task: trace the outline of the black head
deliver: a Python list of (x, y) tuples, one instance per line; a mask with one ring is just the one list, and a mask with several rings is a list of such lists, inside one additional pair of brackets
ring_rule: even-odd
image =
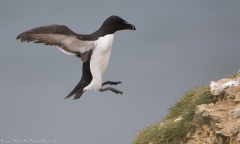
[(102, 28), (106, 30), (111, 33), (115, 33), (116, 31), (123, 30), (136, 30), (135, 26), (131, 24), (130, 24), (121, 18), (117, 16), (111, 16), (105, 20), (101, 27)]

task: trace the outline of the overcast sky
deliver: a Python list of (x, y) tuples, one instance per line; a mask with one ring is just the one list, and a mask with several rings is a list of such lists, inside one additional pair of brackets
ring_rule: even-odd
[[(149, 1), (143, 0), (127, 1), (97, 0), (93, 1), (67, 0), (37, 1), (25, 0), (17, 1), (1, 0), (0, 5), (0, 42), (1, 46), (0, 61), (0, 139), (7, 140), (15, 139), (54, 140), (59, 144), (74, 144), (78, 143), (85, 144), (131, 144), (138, 131), (160, 120), (167, 113), (167, 109), (188, 90), (195, 87), (209, 84), (211, 80), (218, 80), (240, 69), (240, 1), (207, 0), (191, 1), (183, 0), (163, 1)], [(112, 15), (117, 15), (136, 26), (137, 31), (120, 31), (115, 34), (111, 56), (108, 68), (102, 80), (122, 81), (121, 85), (115, 87), (123, 92), (123, 96), (110, 92), (86, 91), (80, 99), (75, 101), (71, 99), (63, 100), (66, 95), (72, 90), (81, 78), (82, 63), (80, 59), (64, 54), (55, 47), (45, 46), (41, 44), (22, 43), (14, 38), (23, 31), (36, 27), (51, 24), (64, 24), (74, 31), (81, 34), (90, 34), (99, 28), (105, 19)]]

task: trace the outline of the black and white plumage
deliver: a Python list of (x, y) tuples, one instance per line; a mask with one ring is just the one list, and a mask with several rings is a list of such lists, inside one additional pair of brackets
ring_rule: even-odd
[(127, 22), (121, 18), (117, 16), (111, 16), (105, 20), (102, 25), (98, 30), (93, 33), (88, 35), (78, 34), (74, 32), (65, 25), (55, 25), (43, 26), (32, 29), (24, 32), (17, 36), (16, 39), (20, 39), (22, 43), (23, 42), (27, 42), (42, 43), (46, 45), (51, 45), (56, 46), (63, 52), (67, 54), (74, 55), (79, 58), (83, 61), (82, 72), (82, 77), (80, 81), (72, 91), (65, 98), (69, 98), (74, 95), (74, 99), (79, 99), (84, 92), (84, 91), (92, 89), (102, 91), (110, 90), (118, 94), (118, 93), (122, 94), (122, 92), (118, 90), (111, 87), (103, 88), (101, 87), (106, 84), (115, 85), (122, 83), (118, 82), (107, 81), (102, 84), (102, 76), (106, 70), (109, 60), (113, 41), (115, 32), (121, 30), (136, 30), (135, 26)]

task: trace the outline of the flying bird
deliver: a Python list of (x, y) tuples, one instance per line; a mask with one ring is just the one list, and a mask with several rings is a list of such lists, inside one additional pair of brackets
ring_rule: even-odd
[(53, 25), (43, 26), (31, 29), (20, 34), (15, 38), (21, 40), (21, 42), (27, 42), (42, 43), (46, 45), (56, 46), (63, 52), (69, 55), (73, 55), (81, 59), (83, 63), (82, 68), (82, 76), (79, 82), (75, 87), (65, 98), (66, 99), (71, 98), (69, 97), (74, 96), (74, 100), (80, 98), (85, 91), (93, 89), (102, 92), (109, 90), (118, 94), (122, 94), (122, 92), (114, 88), (110, 87), (103, 88), (101, 87), (108, 84), (111, 85), (116, 85), (122, 83), (119, 81), (107, 81), (102, 83), (102, 77), (105, 72), (107, 68), (110, 57), (114, 35), (115, 32), (121, 30), (136, 30), (135, 26), (129, 23), (123, 19), (118, 16), (113, 15), (106, 19), (103, 23), (100, 28), (91, 34), (78, 34), (74, 32), (65, 25)]

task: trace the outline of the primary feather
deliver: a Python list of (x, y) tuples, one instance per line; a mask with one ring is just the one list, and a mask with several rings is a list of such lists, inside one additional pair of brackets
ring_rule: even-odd
[(66, 53), (75, 55), (80, 58), (81, 58), (83, 62), (86, 62), (90, 57), (91, 52), (88, 51), (91, 51), (94, 47), (94, 41), (89, 40), (87, 35), (82, 35), (74, 33), (71, 29), (64, 25), (51, 25), (47, 26), (43, 26), (32, 29), (24, 32), (17, 36), (16, 39), (20, 39), (22, 43), (23, 42), (27, 42), (42, 43), (46, 45), (51, 45), (56, 46)]

